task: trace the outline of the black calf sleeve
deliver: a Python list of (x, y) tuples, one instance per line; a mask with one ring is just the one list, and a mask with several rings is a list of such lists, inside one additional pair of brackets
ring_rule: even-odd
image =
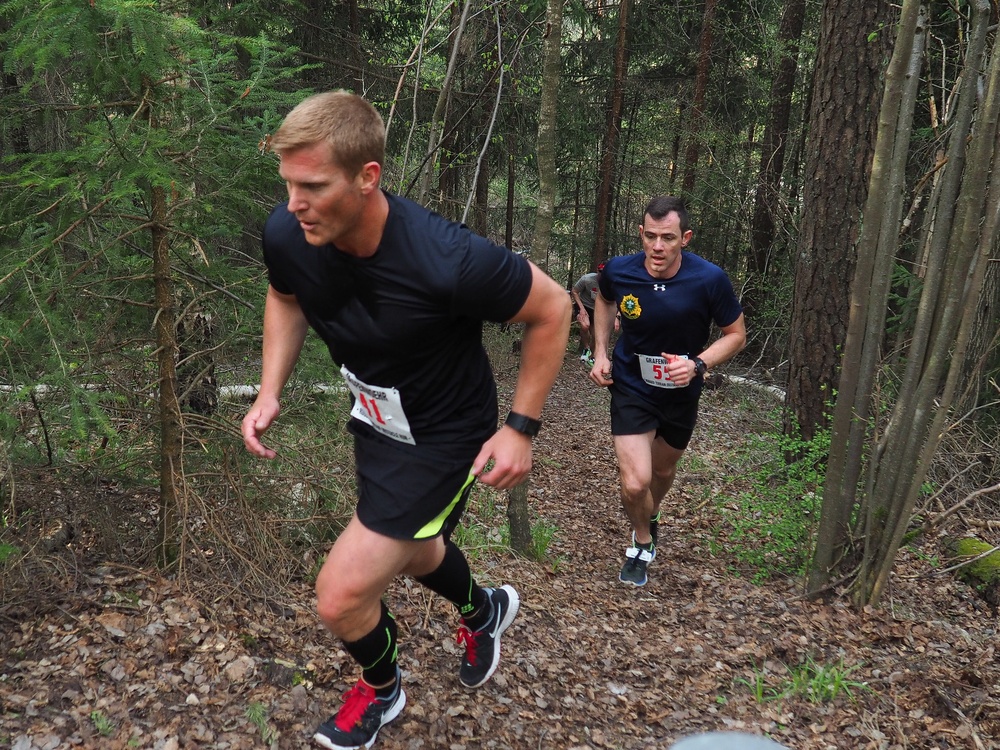
[(474, 580), (466, 558), (456, 545), (450, 539), (446, 544), (444, 557), (439, 567), (427, 575), (415, 578), (418, 582), (455, 604), (460, 614), (466, 617), (481, 608), (488, 600), (486, 593)]
[(398, 653), (397, 632), (397, 624), (384, 602), (380, 602), (381, 608), (380, 620), (374, 629), (356, 641), (343, 643), (344, 647), (353, 659), (361, 665), (363, 678), (370, 686), (381, 686), (395, 680)]

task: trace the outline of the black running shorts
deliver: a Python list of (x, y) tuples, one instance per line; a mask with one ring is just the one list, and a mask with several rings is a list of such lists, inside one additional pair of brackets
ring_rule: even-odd
[(697, 420), (698, 400), (690, 401), (674, 401), (661, 405), (652, 404), (648, 401), (629, 391), (617, 388), (613, 384), (609, 389), (611, 396), (610, 414), (613, 435), (642, 434), (653, 431), (672, 447), (678, 450), (685, 450), (690, 440)]
[(380, 437), (371, 438), (355, 434), (355, 450), (358, 502), (356, 510), (358, 518), (365, 527), (382, 535), (397, 539), (412, 540), (429, 539), (442, 534), (447, 541), (461, 517), (474, 481), (470, 472), (472, 463), (481, 446), (476, 446), (475, 451), (457, 450), (458, 459), (450, 457), (438, 446), (428, 449), (412, 446), (395, 445), (392, 439)]

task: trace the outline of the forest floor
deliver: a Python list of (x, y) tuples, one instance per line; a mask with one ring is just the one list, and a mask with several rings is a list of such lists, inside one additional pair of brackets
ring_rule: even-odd
[[(734, 450), (760, 423), (734, 385), (704, 393), (700, 421), (679, 481), (665, 504), (658, 553), (643, 589), (621, 584), (617, 578), (629, 537), (620, 504), (615, 461), (608, 427), (607, 394), (591, 386), (580, 363), (569, 355), (545, 411), (531, 483), (531, 511), (554, 534), (544, 563), (489, 551), (468, 551), (481, 583), (514, 584), (522, 599), (520, 614), (503, 638), (503, 658), (493, 679), (475, 692), (459, 686), (454, 612), (408, 580), (395, 583), (387, 598), (401, 628), (400, 660), (408, 703), (400, 717), (381, 731), (376, 747), (385, 750), (501, 748), (547, 750), (666, 748), (685, 735), (706, 731), (738, 731), (766, 735), (794, 750), (1000, 748), (1000, 658), (997, 653), (997, 617), (969, 588), (927, 564), (935, 550), (902, 552), (881, 607), (859, 612), (841, 600), (806, 601), (797, 580), (772, 579), (756, 585), (734, 555), (718, 504), (740, 479)], [(319, 625), (309, 584), (292, 584), (277, 604), (214, 602), (153, 573), (79, 559), (78, 588), (42, 615), (16, 617), (11, 607), (0, 617), (0, 747), (14, 748), (303, 748), (358, 675), (347, 656)], [(815, 690), (829, 689), (836, 697), (785, 695), (795, 675), (811, 675)], [(469, 521), (502, 511), (474, 506)]]

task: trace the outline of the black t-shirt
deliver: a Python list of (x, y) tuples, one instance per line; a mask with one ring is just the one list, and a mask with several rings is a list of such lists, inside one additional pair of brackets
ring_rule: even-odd
[(274, 208), (264, 227), (263, 248), (271, 285), (280, 293), (294, 294), (309, 323), (327, 345), (334, 362), (349, 371), (345, 375), (359, 401), (352, 412), (352, 431), (360, 435), (375, 431), (406, 444), (422, 445), (475, 442), (481, 444), (497, 430), (497, 401), (495, 381), (481, 341), (483, 321), (508, 321), (523, 307), (531, 287), (531, 270), (527, 260), (404, 198), (386, 193), (390, 209), (379, 247), (372, 257), (356, 258), (329, 246), (310, 246), (286, 202)]

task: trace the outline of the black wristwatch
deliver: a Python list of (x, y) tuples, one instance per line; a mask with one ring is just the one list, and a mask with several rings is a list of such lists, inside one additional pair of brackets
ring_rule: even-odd
[(695, 357), (693, 361), (694, 361), (696, 372), (699, 375), (704, 376), (708, 369), (706, 363), (699, 357)]
[(512, 411), (506, 417), (505, 424), (516, 431), (528, 436), (533, 437), (537, 435), (540, 429), (542, 424), (540, 420), (534, 419)]

